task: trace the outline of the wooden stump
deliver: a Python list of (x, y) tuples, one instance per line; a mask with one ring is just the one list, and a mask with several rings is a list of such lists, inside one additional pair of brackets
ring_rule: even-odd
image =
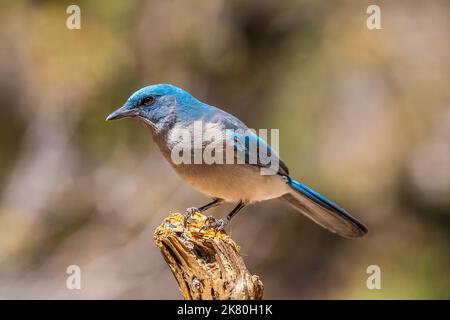
[(249, 273), (239, 253), (239, 246), (223, 231), (216, 233), (212, 230), (199, 230), (205, 224), (206, 216), (196, 212), (193, 217), (194, 221), (190, 223), (184, 228), (182, 215), (178, 213), (171, 213), (155, 231), (154, 236), (156, 244), (160, 249), (164, 258), (174, 275), (184, 299), (191, 300), (223, 300), (227, 299), (258, 300), (263, 298), (263, 284), (258, 276)]

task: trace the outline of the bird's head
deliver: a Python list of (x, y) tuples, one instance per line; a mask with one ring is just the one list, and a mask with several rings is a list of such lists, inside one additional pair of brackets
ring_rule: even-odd
[(138, 90), (130, 96), (123, 106), (111, 113), (106, 119), (108, 121), (120, 119), (128, 117), (137, 117), (143, 120), (147, 123), (155, 125), (170, 114), (174, 109), (176, 105), (185, 103), (194, 98), (187, 92), (180, 88), (169, 84), (158, 84), (154, 85), (151, 85)]

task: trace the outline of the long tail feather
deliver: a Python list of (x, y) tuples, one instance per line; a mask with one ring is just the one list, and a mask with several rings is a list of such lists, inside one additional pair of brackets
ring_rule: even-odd
[(289, 202), (293, 207), (314, 221), (318, 224), (332, 232), (348, 238), (355, 238), (364, 236), (368, 231), (366, 227), (343, 209), (334, 203), (330, 201), (315, 191), (293, 179), (289, 179), (287, 184), (291, 187), (292, 192), (285, 194), (282, 198)]

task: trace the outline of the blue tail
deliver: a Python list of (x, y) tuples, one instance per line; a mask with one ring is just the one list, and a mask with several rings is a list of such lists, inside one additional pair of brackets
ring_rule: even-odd
[(320, 194), (299, 182), (293, 179), (289, 178), (287, 182), (293, 191), (281, 197), (286, 200), (296, 209), (323, 227), (331, 231), (332, 232), (348, 238), (354, 238), (363, 236), (368, 232), (367, 228), (342, 208), (336, 204), (330, 201)]

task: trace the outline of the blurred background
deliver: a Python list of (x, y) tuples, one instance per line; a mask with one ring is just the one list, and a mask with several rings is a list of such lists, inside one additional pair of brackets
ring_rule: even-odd
[[(361, 240), (347, 240), (331, 234), (276, 200), (249, 206), (232, 221), (229, 231), (240, 246), (249, 270), (263, 279), (266, 299), (349, 299), (450, 298), (450, 165), (450, 1), (317, 1), (219, 0), (99, 1), (1, 1), (0, 8), (0, 298), (124, 298), (177, 299), (181, 297), (172, 275), (153, 242), (153, 231), (169, 212), (204, 204), (208, 199), (185, 185), (165, 162), (144, 126), (134, 120), (106, 123), (104, 118), (139, 88), (153, 83), (172, 83), (187, 90), (200, 99), (236, 115), (252, 128), (280, 128), (280, 154), (289, 166), (292, 176), (336, 201), (368, 225), (371, 233)], [(66, 268), (73, 264), (81, 266), (82, 290), (66, 289)], [(366, 8), (372, 3), (381, 7), (382, 30), (368, 30)], [(67, 5), (76, 4), (81, 7), (81, 30), (66, 29)], [(366, 289), (366, 267), (377, 264), (381, 269), (381, 290)], [(225, 215), (230, 206), (213, 211), (217, 217)]]

